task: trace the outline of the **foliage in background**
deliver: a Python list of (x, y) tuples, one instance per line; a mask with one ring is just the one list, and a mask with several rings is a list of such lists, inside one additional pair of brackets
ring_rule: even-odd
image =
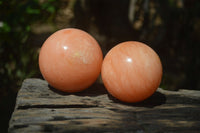
[[(168, 0), (164, 1), (154, 0), (129, 0), (125, 1), (119, 0), (68, 0), (21, 0), (23, 1), (12, 0), (8, 1), (0, 0), (0, 74), (0, 96), (10, 91), (17, 91), (22, 80), (28, 77), (37, 77), (39, 74), (37, 59), (38, 53), (38, 46), (27, 43), (32, 31), (31, 25), (38, 22), (45, 23), (54, 23), (56, 17), (61, 18), (57, 21), (62, 21), (61, 25), (67, 25), (63, 23), (68, 23), (66, 15), (70, 16), (69, 8), (73, 9), (74, 18), (73, 18), (74, 26), (85, 30), (91, 32), (91, 30), (98, 29), (95, 31), (100, 37), (95, 38), (102, 44), (102, 49), (107, 51), (119, 42), (127, 40), (136, 40), (145, 42), (152, 45), (153, 48), (160, 54), (164, 69), (163, 87), (170, 89), (180, 88), (195, 89), (200, 88), (199, 77), (198, 79), (200, 73), (196, 71), (200, 66), (200, 56), (198, 51), (200, 47), (200, 40), (198, 36), (200, 36), (200, 2), (196, 0)], [(57, 14), (58, 9), (68, 7), (62, 12), (67, 15), (59, 14)], [(101, 42), (101, 35), (104, 35), (105, 40)]]
[[(0, 67), (0, 73), (1, 85), (0, 89), (1, 95), (13, 88), (17, 90), (16, 86), (19, 86), (24, 78), (36, 76), (39, 73), (37, 64), (38, 46), (30, 45), (27, 41), (32, 30), (31, 25), (37, 22), (48, 23), (53, 22), (57, 14), (58, 9), (63, 7), (69, 3), (68, 8), (74, 9), (74, 26), (79, 27), (90, 32), (90, 29), (96, 29), (97, 34), (105, 35), (104, 46), (101, 48), (108, 50), (119, 42), (127, 40), (136, 40), (145, 42), (152, 45), (155, 50), (159, 51), (163, 63), (164, 71), (164, 78), (162, 86), (170, 89), (181, 88), (196, 89), (200, 88), (199, 77), (198, 79), (200, 73), (196, 71), (200, 66), (200, 57), (199, 53), (200, 45), (199, 46), (200, 40), (198, 36), (200, 36), (200, 2), (196, 0), (168, 0), (164, 1), (154, 0), (131, 0), (127, 1), (115, 0), (111, 1), (103, 0), (62, 0), (58, 1), (54, 0), (24, 0), (20, 1), (14, 0), (8, 1), (0, 0), (0, 58), (1, 62)], [(62, 23), (67, 23), (67, 17), (60, 15), (60, 19)], [(69, 10), (64, 10), (63, 12), (70, 16)]]
[(33, 47), (26, 42), (29, 37), (31, 32), (31, 24), (38, 22), (51, 22), (56, 13), (58, 7), (58, 3), (54, 0), (46, 0), (42, 1), (36, 0), (24, 0), (20, 1), (16, 0), (4, 1), (6, 0), (1, 0), (0, 3), (0, 62), (1, 60), (0, 69), (0, 91), (1, 95), (9, 92), (10, 91), (17, 91), (20, 84), (21, 84), (22, 80), (28, 77), (31, 77), (38, 74), (37, 58), (38, 48)]

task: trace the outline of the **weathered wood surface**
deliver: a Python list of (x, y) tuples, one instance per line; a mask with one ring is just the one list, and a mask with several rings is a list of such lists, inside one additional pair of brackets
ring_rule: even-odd
[(57, 91), (49, 86), (46, 81), (38, 79), (26, 79), (23, 83), (22, 87), (18, 94), (15, 110), (10, 121), (9, 128), (9, 133), (49, 132), (54, 132), (58, 133), (63, 132), (89, 132), (93, 133), (100, 132), (145, 133), (200, 133), (200, 91), (182, 90), (176, 92), (159, 89), (157, 91), (153, 96), (143, 102), (135, 104), (127, 104), (120, 102), (108, 94), (102, 84), (95, 84), (88, 89), (80, 93), (70, 94)]

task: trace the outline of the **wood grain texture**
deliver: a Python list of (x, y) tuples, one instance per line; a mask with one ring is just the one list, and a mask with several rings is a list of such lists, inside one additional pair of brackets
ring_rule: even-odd
[(198, 133), (200, 130), (200, 91), (189, 90), (171, 91), (167, 91), (159, 88), (155, 94), (146, 100), (140, 103), (129, 104), (121, 102), (109, 95), (102, 84), (95, 84), (86, 90), (85, 91), (73, 94), (60, 92), (49, 86), (46, 81), (39, 79), (26, 79), (23, 83), (17, 97), (16, 106), (11, 118), (8, 131), (11, 133), (22, 133), (35, 132), (39, 133), (46, 132), (54, 132), (58, 133), (69, 132), (86, 132), (97, 133), (105, 132), (152, 133), (160, 132), (165, 133)]

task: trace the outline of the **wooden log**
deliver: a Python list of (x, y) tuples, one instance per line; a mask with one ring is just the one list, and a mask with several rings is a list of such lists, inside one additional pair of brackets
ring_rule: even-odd
[(98, 133), (107, 132), (150, 133), (160, 132), (163, 133), (200, 133), (200, 91), (189, 90), (171, 91), (164, 90), (159, 88), (151, 97), (144, 101), (139, 103), (129, 104), (121, 102), (109, 95), (102, 84), (95, 84), (84, 91), (73, 94), (61, 92), (56, 90), (48, 85), (46, 81), (39, 79), (26, 79), (23, 83), (17, 97), (16, 106), (11, 118), (8, 131), (11, 133), (18, 133), (25, 132), (23, 133), (35, 132), (39, 133), (48, 132), (54, 132), (58, 133), (65, 132), (85, 132)]

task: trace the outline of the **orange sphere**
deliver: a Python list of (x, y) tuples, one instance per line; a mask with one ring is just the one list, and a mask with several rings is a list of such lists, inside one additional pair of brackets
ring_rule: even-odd
[(39, 56), (39, 64), (40, 70), (45, 80), (52, 86), (59, 90), (67, 92), (77, 92), (85, 89), (95, 82), (100, 73), (103, 57), (101, 49), (97, 42), (92, 36), (85, 32), (78, 29), (71, 28), (67, 29), (60, 30), (51, 35), (44, 43), (41, 49)]
[(110, 50), (105, 57), (102, 66), (101, 75), (102, 73), (102, 79), (105, 86), (110, 94), (116, 98), (122, 101), (127, 102), (138, 102), (143, 100), (149, 97), (155, 92), (159, 85), (161, 81), (162, 75), (162, 65), (158, 55), (148, 46), (142, 43), (133, 41), (127, 41), (129, 42), (124, 42), (119, 44)]

